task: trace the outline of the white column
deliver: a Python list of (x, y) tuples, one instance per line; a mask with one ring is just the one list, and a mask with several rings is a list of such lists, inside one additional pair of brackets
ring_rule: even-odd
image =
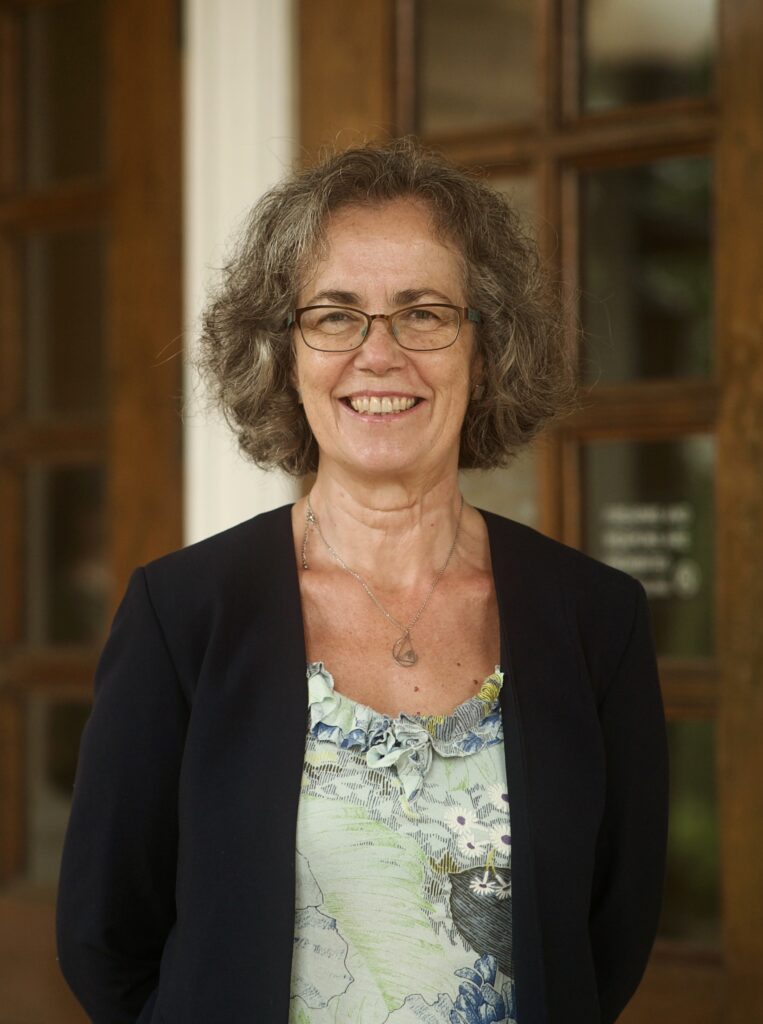
[[(192, 353), (207, 287), (215, 278), (232, 235), (258, 196), (289, 170), (295, 150), (293, 0), (185, 0), (184, 282), (187, 353)], [(235, 438), (219, 416), (202, 412), (198, 379), (187, 364), (185, 372), (184, 471), (184, 535), (188, 544), (265, 510), (294, 499), (298, 484), (280, 473), (265, 473), (238, 456)]]

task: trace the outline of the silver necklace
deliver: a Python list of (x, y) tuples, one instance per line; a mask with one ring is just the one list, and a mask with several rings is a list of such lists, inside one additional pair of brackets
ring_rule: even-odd
[(383, 606), (360, 574), (347, 565), (338, 553), (329, 543), (324, 536), (317, 518), (314, 513), (308, 494), (305, 518), (305, 528), (302, 545), (302, 565), (305, 570), (309, 569), (306, 557), (309, 529), (314, 526), (330, 554), (342, 569), (358, 581), (368, 596), (387, 619), (391, 623), (401, 632), (392, 647), (392, 658), (403, 667), (411, 667), (417, 663), (418, 656), (413, 647), (411, 633), (427, 606), (450, 561), (455, 549), (459, 533), (464, 500), (462, 495), (453, 542), (443, 565), (436, 573), (424, 601), (408, 625), (403, 625)]

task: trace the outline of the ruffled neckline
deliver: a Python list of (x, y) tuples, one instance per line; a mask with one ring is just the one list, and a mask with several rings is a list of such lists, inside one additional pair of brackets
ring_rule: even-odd
[(321, 661), (309, 663), (307, 668), (310, 732), (317, 740), (333, 742), (339, 749), (355, 749), (364, 756), (369, 769), (390, 768), (398, 775), (404, 797), (411, 803), (418, 795), (431, 765), (433, 751), (444, 757), (468, 756), (502, 739), (502, 724), (499, 701), (504, 676), (499, 667), (485, 679), (478, 693), (454, 709), (450, 714), (422, 716), (402, 713), (396, 717), (384, 714), (345, 696), (335, 690), (333, 677)]

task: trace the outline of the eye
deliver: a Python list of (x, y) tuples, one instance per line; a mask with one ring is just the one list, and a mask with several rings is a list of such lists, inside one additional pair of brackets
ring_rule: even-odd
[(340, 307), (317, 307), (305, 311), (302, 317), (301, 324), (303, 331), (314, 332), (332, 335), (344, 334), (349, 331), (358, 329), (358, 325), (364, 322), (362, 317), (351, 309)]
[(337, 309), (326, 312), (318, 316), (316, 323), (321, 326), (331, 324), (340, 325), (344, 323), (350, 322), (355, 319), (345, 311)]
[(408, 320), (412, 322), (427, 323), (425, 322), (435, 323), (440, 321), (441, 317), (438, 312), (430, 307), (418, 306), (402, 312), (402, 319)]

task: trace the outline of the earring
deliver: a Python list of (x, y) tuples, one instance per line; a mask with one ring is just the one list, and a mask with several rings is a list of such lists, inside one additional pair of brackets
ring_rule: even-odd
[(473, 401), (477, 401), (481, 400), (484, 396), (485, 392), (485, 384), (477, 383), (473, 385), (471, 394), (471, 398)]

